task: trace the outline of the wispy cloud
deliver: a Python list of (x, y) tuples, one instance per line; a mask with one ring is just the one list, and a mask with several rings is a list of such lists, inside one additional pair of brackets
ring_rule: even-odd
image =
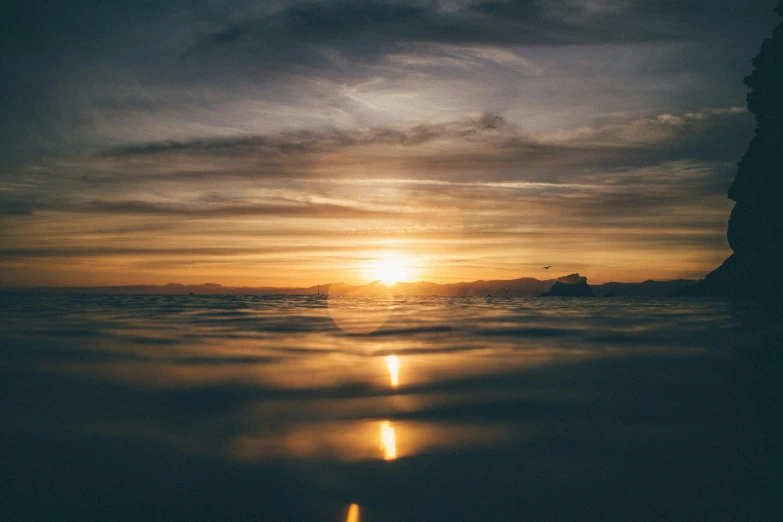
[[(47, 197), (44, 190), (29, 206), (31, 213), (13, 216), (18, 228), (4, 234), (7, 246), (0, 256), (17, 269), (56, 259), (78, 269), (88, 259), (105, 259), (125, 270), (248, 271), (254, 262), (281, 269), (293, 255), (302, 266), (291, 274), (307, 277), (311, 266), (361, 279), (361, 267), (377, 252), (402, 248), (433, 264), (448, 258), (452, 271), (513, 271), (513, 266), (538, 266), (541, 255), (567, 257), (573, 270), (589, 266), (605, 271), (622, 261), (628, 270), (638, 270), (641, 258), (658, 264), (659, 251), (683, 252), (685, 267), (659, 274), (692, 274), (700, 266), (693, 256), (708, 264), (723, 255), (725, 218), (730, 204), (724, 195), (733, 164), (724, 160), (727, 151), (704, 145), (723, 133), (743, 133), (748, 115), (739, 109), (709, 110), (689, 114), (657, 116), (533, 137), (496, 114), (438, 124), (370, 128), (353, 131), (329, 130), (227, 139), (150, 143), (114, 148), (39, 172), (41, 182), (65, 175), (75, 180), (72, 189)], [(139, 227), (121, 225), (132, 218)], [(63, 223), (63, 236), (52, 220)], [(169, 247), (152, 246), (170, 240)]]
[(441, 181), (460, 182), (480, 171), (483, 182), (578, 183), (590, 178), (589, 171), (655, 164), (666, 161), (693, 160), (708, 162), (728, 161), (737, 157), (752, 128), (752, 118), (742, 108), (712, 109), (681, 115), (664, 114), (650, 118), (631, 119), (621, 123), (571, 129), (535, 136), (526, 133), (518, 126), (495, 114), (436, 124), (402, 125), (351, 130), (331, 129), (260, 136), (156, 142), (113, 148), (94, 155), (60, 163), (59, 176), (65, 171), (88, 181), (112, 179), (119, 183), (137, 178), (175, 179), (223, 177), (257, 179), (269, 178), (290, 179), (333, 176), (348, 177), (362, 167), (367, 178), (389, 178), (388, 172), (423, 183), (433, 174)]

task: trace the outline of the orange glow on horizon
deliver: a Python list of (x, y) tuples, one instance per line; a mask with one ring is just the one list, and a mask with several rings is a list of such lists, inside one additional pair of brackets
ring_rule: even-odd
[[(219, 237), (194, 235), (193, 239), (164, 248), (152, 248), (160, 239), (145, 236), (142, 229), (137, 233), (128, 233), (121, 243), (114, 236), (101, 239), (99, 224), (67, 221), (72, 233), (62, 226), (35, 228), (33, 221), (14, 232), (14, 247), (23, 251), (41, 249), (41, 253), (31, 257), (11, 257), (0, 261), (0, 286), (17, 287), (40, 286), (106, 286), (216, 283), (225, 286), (269, 287), (307, 290), (311, 287), (339, 282), (358, 286), (377, 280), (393, 288), (394, 282), (450, 284), (483, 280), (507, 280), (530, 277), (542, 280), (577, 272), (587, 277), (590, 285), (611, 282), (640, 282), (648, 280), (700, 279), (732, 253), (726, 244), (718, 247), (705, 243), (695, 246), (682, 242), (667, 246), (627, 240), (628, 246), (612, 250), (585, 248), (581, 245), (603, 245), (621, 232), (580, 232), (583, 239), (578, 249), (565, 242), (544, 242), (521, 235), (512, 242), (494, 240), (491, 233), (479, 237), (445, 241), (430, 236), (418, 237), (413, 233), (403, 239), (385, 242), (380, 238), (364, 237), (353, 239), (326, 229), (320, 230), (317, 238), (299, 236), (302, 231), (294, 227), (280, 245), (281, 253), (249, 253), (245, 250), (259, 239), (226, 233)], [(73, 237), (98, 237), (106, 251), (80, 253)], [(53, 235), (43, 250), (33, 239)], [(556, 238), (573, 233), (563, 228), (549, 232)], [(52, 257), (50, 252), (67, 252), (68, 256)], [(114, 226), (124, 226), (119, 219), (109, 221)], [(672, 232), (667, 236), (677, 240), (680, 236)], [(138, 253), (117, 254), (124, 249)], [(556, 265), (546, 272), (541, 266)], [(280, 230), (285, 230), (285, 223), (279, 223)], [(699, 229), (691, 233), (707, 234)]]

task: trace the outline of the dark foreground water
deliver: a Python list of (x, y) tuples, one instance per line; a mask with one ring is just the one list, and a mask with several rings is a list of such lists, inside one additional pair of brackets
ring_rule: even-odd
[(360, 521), (590, 520), (781, 520), (783, 500), (781, 437), (782, 346), (776, 329), (751, 311), (715, 300), (401, 298), (376, 299), (234, 296), (132, 296), (0, 294), (0, 521), (161, 520), (345, 521), (358, 511)]

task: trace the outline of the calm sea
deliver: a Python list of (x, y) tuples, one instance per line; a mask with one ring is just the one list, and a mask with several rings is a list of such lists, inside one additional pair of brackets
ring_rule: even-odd
[(0, 293), (0, 520), (86, 521), (91, 520), (415, 521), (554, 520), (781, 520), (783, 497), (780, 444), (783, 370), (779, 329), (749, 309), (722, 300), (518, 298), (367, 298), (300, 296), (154, 296)]

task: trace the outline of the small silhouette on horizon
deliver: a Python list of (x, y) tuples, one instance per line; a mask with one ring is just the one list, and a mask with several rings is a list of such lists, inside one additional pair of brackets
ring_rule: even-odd
[(552, 267), (551, 266), (551, 265), (547, 266), (543, 266), (542, 268), (546, 270), (547, 270)]

